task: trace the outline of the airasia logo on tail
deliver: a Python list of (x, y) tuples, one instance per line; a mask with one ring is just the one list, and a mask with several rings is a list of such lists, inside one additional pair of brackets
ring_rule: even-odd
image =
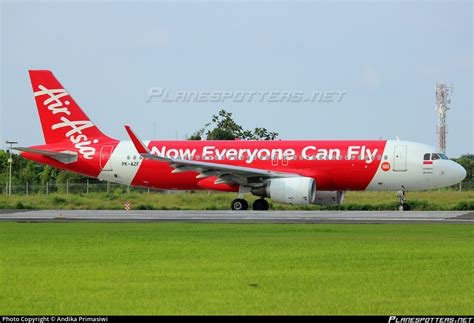
[(71, 112), (68, 108), (70, 101), (66, 100), (61, 102), (61, 98), (67, 97), (69, 95), (65, 89), (48, 89), (42, 85), (37, 86), (41, 90), (34, 92), (34, 97), (47, 96), (43, 102), (43, 106), (52, 112), (53, 115), (62, 114), (67, 115), (59, 117), (61, 122), (53, 124), (50, 129), (54, 130), (63, 128), (70, 129), (65, 133), (65, 137), (70, 140), (81, 155), (86, 159), (93, 159), (96, 149), (90, 145), (93, 143), (95, 144), (99, 142), (99, 140), (95, 139), (91, 141), (86, 134), (83, 133), (84, 130), (94, 126), (91, 120), (70, 120), (67, 116), (71, 116)]

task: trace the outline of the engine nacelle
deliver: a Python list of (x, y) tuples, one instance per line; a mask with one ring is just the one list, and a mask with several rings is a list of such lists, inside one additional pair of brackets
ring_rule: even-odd
[(315, 195), (315, 200), (314, 204), (327, 205), (337, 205), (341, 204), (344, 198), (344, 191), (317, 191)]
[(274, 202), (293, 205), (302, 205), (314, 203), (316, 196), (316, 183), (314, 179), (307, 177), (292, 177), (290, 178), (279, 178), (270, 180), (269, 184), (266, 188), (266, 196), (270, 197)]

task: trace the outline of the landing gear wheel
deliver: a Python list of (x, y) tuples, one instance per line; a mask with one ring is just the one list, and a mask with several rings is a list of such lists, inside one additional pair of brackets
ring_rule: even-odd
[(404, 204), (399, 204), (398, 209), (400, 211), (406, 211), (410, 210), (410, 208), (409, 204), (403, 203)]
[(234, 199), (231, 204), (231, 209), (234, 210), (239, 210), (237, 211), (243, 210), (247, 210), (248, 208), (248, 203), (245, 199), (241, 199), (237, 198), (239, 199)]
[(405, 195), (405, 191), (403, 186), (402, 185), (403, 190), (399, 191), (397, 191), (397, 196), (399, 199), (398, 211), (406, 211), (410, 209), (410, 207), (406, 202)]
[(264, 199), (258, 199), (254, 201), (253, 206), (253, 210), (269, 210), (269, 203)]

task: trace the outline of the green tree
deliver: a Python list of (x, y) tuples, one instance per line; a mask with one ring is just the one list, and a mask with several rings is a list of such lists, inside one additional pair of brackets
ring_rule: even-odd
[(215, 125), (214, 129), (208, 130), (207, 135), (207, 140), (233, 140), (237, 138), (241, 138), (243, 130), (242, 126), (238, 125), (232, 118), (232, 113), (228, 112), (224, 110), (220, 110), (217, 115), (213, 115), (211, 123)]
[(37, 175), (37, 171), (38, 167), (33, 162), (25, 160), (19, 170), (17, 174), (19, 182), (19, 184), (24, 184), (27, 182), (31, 185), (39, 182), (38, 176)]
[(194, 132), (191, 136), (186, 139), (190, 140), (202, 140), (205, 136), (205, 132), (206, 128), (212, 123), (207, 123), (205, 126)]
[(463, 182), (470, 182), (474, 181), (474, 154), (466, 154), (456, 159), (452, 159), (461, 165), (465, 168), (467, 173), (466, 177)]
[(256, 127), (254, 131), (253, 136), (255, 140), (274, 140), (278, 137), (278, 133), (274, 132), (269, 132), (266, 128)]
[[(265, 128), (261, 127), (256, 127), (253, 131), (244, 129), (241, 125), (237, 124), (232, 117), (232, 113), (221, 109), (217, 115), (213, 115), (210, 123), (206, 124), (204, 127), (193, 133), (189, 140), (200, 140), (204, 138), (208, 140), (232, 140), (236, 139), (249, 140), (273, 140), (278, 137), (278, 133), (269, 131)], [(211, 125), (214, 127), (206, 132), (205, 129), (210, 126)]]
[(58, 170), (50, 166), (46, 165), (43, 169), (39, 174), (39, 178), (42, 185), (46, 185), (46, 183), (49, 183), (50, 184), (55, 182), (55, 178), (58, 172)]

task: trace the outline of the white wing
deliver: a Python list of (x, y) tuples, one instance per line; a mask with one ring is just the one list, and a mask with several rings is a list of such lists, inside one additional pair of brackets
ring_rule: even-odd
[(297, 177), (301, 175), (290, 173), (278, 172), (255, 168), (230, 165), (229, 164), (173, 158), (160, 156), (151, 154), (148, 148), (134, 133), (129, 126), (125, 126), (128, 133), (138, 152), (143, 158), (153, 160), (169, 163), (170, 166), (174, 168), (173, 173), (179, 173), (189, 171), (200, 173), (195, 177), (202, 178), (215, 176), (219, 178), (214, 183), (216, 184), (225, 183), (230, 185), (237, 184), (248, 186), (261, 186), (265, 180), (272, 178), (293, 177)]

